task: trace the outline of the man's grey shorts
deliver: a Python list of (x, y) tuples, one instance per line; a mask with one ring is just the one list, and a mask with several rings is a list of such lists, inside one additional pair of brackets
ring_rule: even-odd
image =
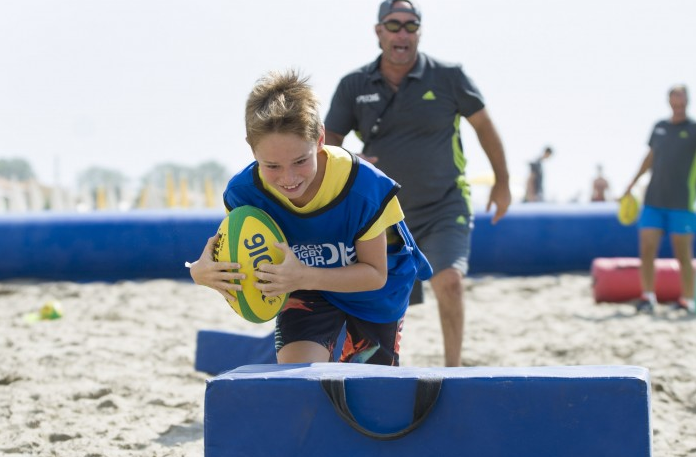
[[(470, 249), (470, 236), (474, 226), (473, 215), (465, 216), (459, 215), (455, 217), (440, 218), (419, 227), (413, 228), (409, 227), (419, 248), (425, 255), (432, 267), (434, 275), (443, 270), (452, 267), (458, 269), (464, 277), (468, 272)], [(421, 284), (417, 280), (411, 298), (411, 304), (418, 303), (423, 301)]]

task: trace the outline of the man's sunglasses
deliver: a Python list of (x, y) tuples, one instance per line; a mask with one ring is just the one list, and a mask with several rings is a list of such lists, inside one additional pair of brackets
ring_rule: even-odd
[(408, 21), (404, 23), (397, 20), (389, 20), (381, 23), (389, 32), (394, 33), (398, 33), (404, 27), (408, 33), (414, 33), (419, 30), (420, 24), (418, 21)]

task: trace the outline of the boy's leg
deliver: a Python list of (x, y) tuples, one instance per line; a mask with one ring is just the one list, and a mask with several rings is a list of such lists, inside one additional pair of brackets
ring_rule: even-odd
[(340, 362), (377, 364), (382, 365), (399, 366), (399, 347), (404, 317), (394, 322), (388, 323), (377, 323), (369, 322), (347, 315), (346, 326), (346, 338), (341, 356)]
[(278, 363), (304, 363), (333, 361), (333, 351), (338, 337), (346, 318), (346, 314), (342, 311), (326, 301), (320, 293), (309, 291), (299, 291), (292, 294), (283, 310), (276, 319), (275, 342)]

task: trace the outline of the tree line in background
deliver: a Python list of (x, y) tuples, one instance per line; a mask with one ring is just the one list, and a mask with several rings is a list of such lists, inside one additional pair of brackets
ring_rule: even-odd
[[(192, 167), (173, 163), (165, 163), (156, 165), (141, 178), (142, 183), (146, 183), (160, 187), (164, 187), (169, 176), (175, 180), (187, 179), (191, 181), (201, 181), (209, 179), (215, 182), (227, 181), (230, 177), (225, 167), (219, 163), (212, 160)], [(78, 175), (76, 183), (77, 187), (96, 188), (107, 185), (118, 187), (122, 187), (128, 184), (131, 179), (118, 170), (95, 166), (84, 170)], [(19, 158), (0, 159), (0, 177), (10, 180), (27, 181), (37, 178), (31, 165), (27, 160)]]
[(0, 158), (0, 177), (7, 179), (15, 179), (21, 181), (27, 181), (35, 178), (35, 174), (30, 164), (25, 160), (16, 158), (4, 159)]
[[(163, 163), (156, 165), (138, 180), (134, 180), (119, 170), (102, 167), (92, 166), (79, 173), (76, 179), (75, 187), (79, 196), (74, 197), (76, 204), (89, 209), (111, 209), (115, 207), (141, 208), (214, 206), (213, 199), (220, 195), (220, 188), (224, 188), (231, 175), (224, 166), (216, 161), (209, 161), (193, 166), (187, 166), (175, 163)], [(28, 200), (37, 199), (37, 194), (45, 194), (44, 203), (38, 205), (43, 209), (66, 209), (65, 205), (53, 205), (49, 194), (58, 191), (49, 184), (39, 184), (32, 166), (27, 160), (20, 158), (0, 158), (0, 199), (5, 208), (12, 210), (12, 196), (17, 194), (13, 187), (23, 186)], [(39, 187), (40, 191), (33, 191), (29, 188)], [(106, 203), (107, 198), (118, 203)], [(23, 204), (19, 207), (33, 206)], [(128, 203), (123, 200), (133, 200)]]

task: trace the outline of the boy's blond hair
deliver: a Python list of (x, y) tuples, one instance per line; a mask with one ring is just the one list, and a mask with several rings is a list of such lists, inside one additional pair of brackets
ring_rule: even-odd
[(284, 72), (272, 71), (261, 77), (256, 83), (247, 100), (245, 118), (247, 141), (253, 149), (264, 136), (273, 133), (289, 133), (294, 134), (308, 141), (317, 141), (321, 135), (322, 129), (322, 122), (319, 110), (320, 103), (318, 98), (308, 83), (309, 77), (301, 77), (296, 70), (289, 70)]

